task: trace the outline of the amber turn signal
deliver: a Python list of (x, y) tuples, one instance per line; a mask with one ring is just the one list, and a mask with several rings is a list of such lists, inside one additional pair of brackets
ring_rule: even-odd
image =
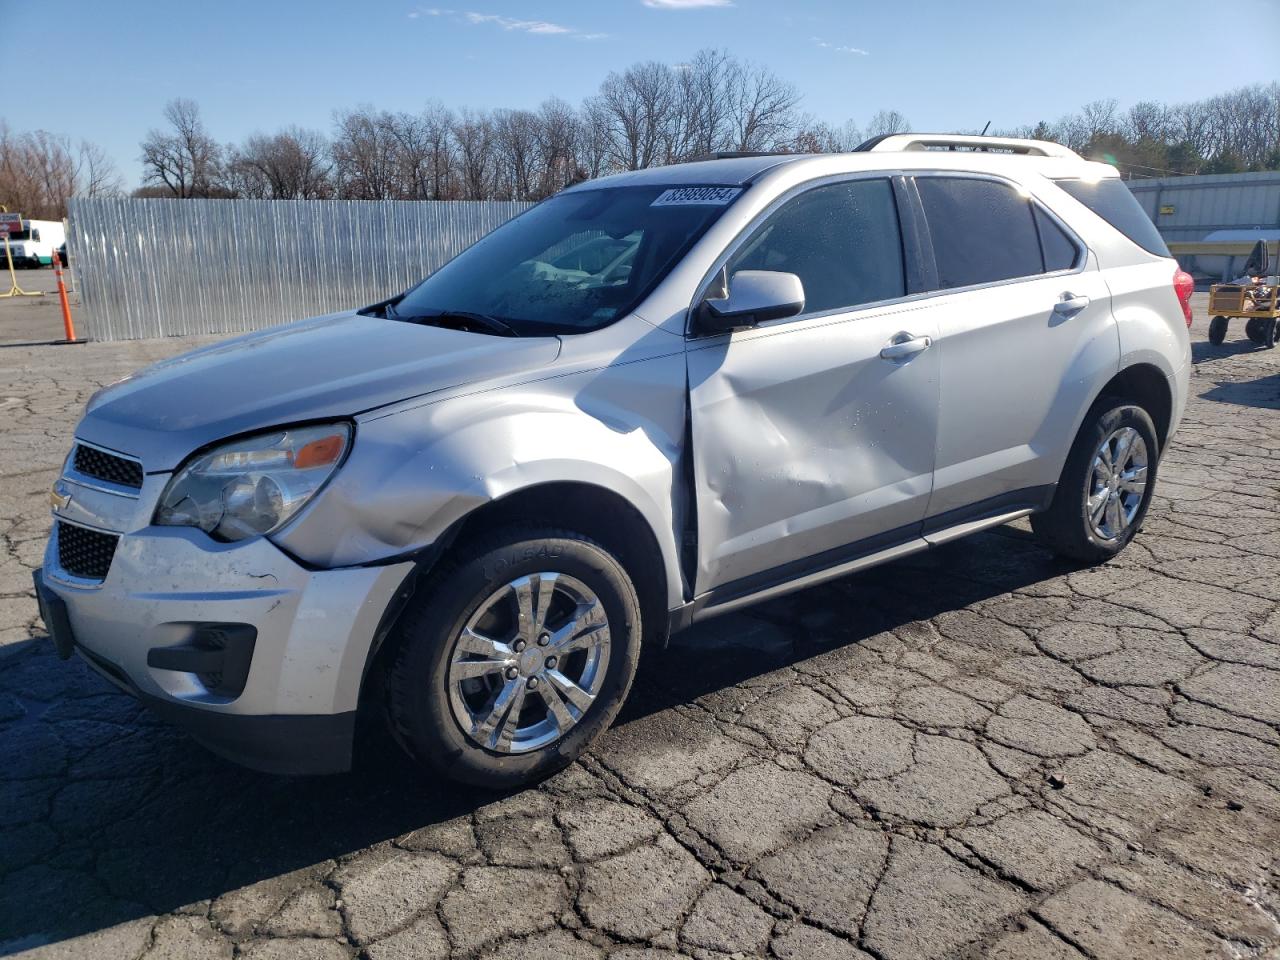
[(310, 442), (299, 449), (294, 458), (294, 468), (303, 469), (331, 465), (342, 455), (346, 440), (343, 435), (330, 435)]

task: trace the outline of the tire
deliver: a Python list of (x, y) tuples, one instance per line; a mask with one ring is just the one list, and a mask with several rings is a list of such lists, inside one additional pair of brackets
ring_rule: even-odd
[(1217, 316), (1212, 319), (1209, 326), (1208, 335), (1208, 339), (1211, 344), (1216, 345), (1222, 344), (1225, 339), (1228, 327), (1228, 319), (1223, 316)]
[(1256, 344), (1263, 344), (1265, 340), (1265, 335), (1264, 324), (1271, 322), (1264, 318), (1255, 318), (1247, 319), (1245, 330), (1247, 338)]
[(1266, 349), (1270, 349), (1274, 347), (1277, 339), (1277, 327), (1280, 326), (1280, 320), (1274, 319), (1268, 319), (1264, 321), (1264, 333), (1261, 345)]
[[(631, 579), (620, 563), (598, 544), (579, 533), (545, 528), (517, 527), (503, 529), (460, 549), (456, 557), (412, 601), (399, 620), (388, 678), (388, 716), (394, 736), (413, 757), (448, 778), (483, 787), (501, 789), (532, 783), (568, 766), (610, 724), (629, 691), (640, 653), (642, 630), (640, 602)], [(520, 592), (528, 590), (525, 625), (519, 621)], [(565, 631), (571, 616), (577, 616), (577, 626)], [(595, 691), (592, 700), (578, 696), (581, 691)], [(513, 702), (518, 717), (511, 723)]]
[[(1103, 397), (1090, 410), (1071, 448), (1049, 509), (1030, 518), (1033, 531), (1045, 546), (1060, 556), (1091, 564), (1105, 562), (1120, 553), (1141, 527), (1153, 493), (1158, 466), (1159, 446), (1153, 422), (1145, 410), (1123, 399)], [(1140, 459), (1144, 464), (1141, 492), (1123, 486), (1123, 478), (1109, 487), (1106, 467), (1095, 467), (1106, 440), (1109, 457), (1123, 451), (1122, 438), (1134, 441), (1127, 448), (1132, 458), (1121, 464), (1135, 469), (1126, 470), (1132, 483), (1136, 478), (1136, 466)], [(1101, 521), (1092, 506), (1101, 502)]]

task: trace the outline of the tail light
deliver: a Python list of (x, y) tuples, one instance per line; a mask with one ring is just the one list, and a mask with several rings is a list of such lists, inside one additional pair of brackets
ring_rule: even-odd
[(1190, 327), (1192, 323), (1192, 315), (1191, 298), (1194, 291), (1194, 278), (1187, 272), (1178, 268), (1173, 277), (1173, 286), (1183, 311), (1187, 326)]

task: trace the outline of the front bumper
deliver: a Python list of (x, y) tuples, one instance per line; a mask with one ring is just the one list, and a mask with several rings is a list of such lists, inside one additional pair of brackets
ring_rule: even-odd
[[(121, 536), (105, 580), (90, 584), (65, 573), (58, 564), (57, 533), (51, 538), (37, 582), (45, 616), (60, 606), (65, 612), (65, 646), (82, 656), (95, 669), (220, 754), (252, 768), (285, 773), (337, 772), (350, 767), (355, 718), (364, 671), (382, 618), (413, 568), (412, 562), (331, 570), (307, 570), (264, 537), (235, 544), (217, 543), (196, 529), (145, 527)], [(241, 629), (253, 639), (247, 669), (230, 692), (205, 673), (180, 669), (183, 654), (206, 625)]]

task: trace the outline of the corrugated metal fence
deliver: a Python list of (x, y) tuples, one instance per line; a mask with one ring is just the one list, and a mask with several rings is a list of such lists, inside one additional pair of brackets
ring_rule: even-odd
[(245, 331), (371, 303), (402, 291), (531, 204), (505, 201), (340, 201), (178, 200), (124, 198), (71, 200), (69, 255), (77, 276), (85, 317), (77, 323), (89, 338), (107, 340)]
[(1262, 230), (1280, 228), (1280, 175), (1275, 172), (1191, 176), (1127, 181), (1128, 186), (1168, 242), (1202, 241), (1214, 232), (1233, 229)]

